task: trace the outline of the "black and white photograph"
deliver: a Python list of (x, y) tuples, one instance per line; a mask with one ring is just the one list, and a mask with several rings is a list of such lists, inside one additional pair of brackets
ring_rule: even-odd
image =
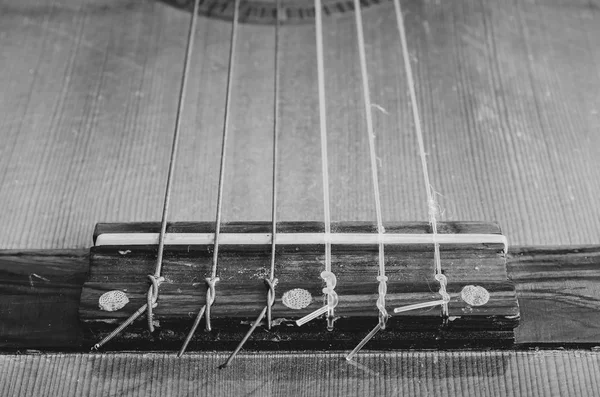
[(263, 396), (600, 397), (600, 0), (0, 0), (0, 397)]

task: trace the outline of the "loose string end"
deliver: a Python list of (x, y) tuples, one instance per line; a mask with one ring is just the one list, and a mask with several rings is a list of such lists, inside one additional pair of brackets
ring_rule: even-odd
[(353, 366), (358, 369), (367, 373), (372, 376), (380, 376), (379, 372), (374, 371), (366, 366), (355, 361), (351, 360), (347, 360), (348, 364)]
[(427, 302), (410, 305), (405, 306), (397, 308), (394, 309), (394, 313), (400, 313), (419, 309), (424, 308), (432, 307), (440, 305), (444, 305), (448, 303), (450, 299), (449, 300), (449, 296), (447, 300), (445, 299)]
[(267, 310), (267, 329), (271, 330), (272, 326), (272, 309), (270, 305)]
[(111, 340), (132, 323), (138, 318), (145, 312), (147, 308), (147, 304), (144, 304), (126, 320), (108, 335), (99, 342), (94, 345), (91, 349), (93, 351), (98, 351), (100, 348)]
[(228, 358), (225, 363), (222, 364), (217, 368), (222, 369), (228, 367), (235, 357), (239, 352), (255, 330), (265, 316), (267, 310), (266, 306), (261, 312), (248, 331), (235, 349)]
[(200, 310), (184, 342), (177, 355), (177, 358), (181, 358), (185, 352), (187, 348), (187, 347), (191, 340), (204, 314), (206, 309), (206, 305), (204, 305)]
[(301, 326), (307, 323), (324, 314), (328, 311), (329, 307), (327, 305), (318, 309), (304, 317), (296, 321), (297, 326)]
[(328, 270), (321, 272), (321, 276), (326, 283), (326, 287), (321, 291), (327, 296), (327, 304), (319, 309), (318, 309), (306, 316), (296, 321), (296, 325), (301, 326), (327, 312), (328, 313), (327, 322), (327, 327), (328, 331), (333, 331), (333, 322), (335, 321), (334, 314), (334, 310), (338, 303), (339, 299), (337, 294), (334, 290), (337, 282), (335, 274)]
[(368, 333), (359, 344), (353, 349), (351, 353), (346, 356), (346, 361), (351, 361), (356, 354), (382, 329), (382, 324), (383, 323), (379, 322), (372, 331)]
[(338, 305), (339, 299), (335, 289), (337, 282), (336, 275), (332, 272), (327, 270), (322, 272), (320, 276), (321, 276), (326, 283), (326, 287), (322, 291), (327, 297), (327, 329), (330, 333), (334, 328), (335, 314), (335, 307)]

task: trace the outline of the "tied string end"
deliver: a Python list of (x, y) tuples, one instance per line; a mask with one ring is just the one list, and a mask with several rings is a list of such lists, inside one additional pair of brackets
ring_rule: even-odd
[(386, 305), (385, 300), (387, 293), (387, 286), (388, 276), (378, 276), (377, 279), (379, 282), (379, 288), (378, 290), (379, 296), (377, 300), (376, 305), (379, 311), (379, 323), (382, 330), (385, 330), (386, 325), (388, 320), (390, 316), (386, 309)]
[(440, 283), (439, 293), (442, 299), (442, 315), (446, 321), (448, 314), (448, 302), (450, 301), (450, 297), (446, 290), (447, 282), (447, 277), (443, 274), (440, 255), (440, 245), (437, 238), (438, 234), (438, 217), (440, 213), (440, 208), (436, 200), (436, 196), (440, 194), (434, 190), (433, 186), (430, 184), (428, 187), (428, 197), (429, 217), (433, 235), (434, 249), (434, 264), (435, 272), (434, 279)]
[(372, 331), (369, 332), (357, 346), (353, 349), (351, 353), (346, 356), (346, 360), (350, 362), (351, 361), (352, 361), (354, 357), (382, 328), (382, 326), (381, 322), (379, 322)]
[(327, 328), (329, 332), (333, 330), (335, 318), (334, 319), (335, 312), (335, 308), (338, 304), (339, 300), (338, 296), (334, 289), (335, 289), (337, 283), (336, 276), (330, 271), (325, 271), (321, 273), (321, 277), (326, 281), (326, 287), (322, 291), (327, 297)]
[(379, 324), (384, 331), (385, 329), (389, 315), (386, 309), (387, 283), (389, 279), (386, 275), (385, 266), (384, 244), (383, 235), (386, 232), (381, 222), (378, 227), (379, 229), (378, 237), (379, 253), (379, 274), (376, 278), (379, 284), (378, 287), (378, 297), (376, 305), (379, 311)]
[(275, 302), (275, 288), (278, 282), (278, 278), (265, 278), (264, 281), (268, 288), (267, 297), (267, 326), (270, 330), (272, 326), (272, 308)]
[(440, 284), (439, 294), (441, 295), (442, 299), (433, 301), (414, 304), (400, 307), (394, 309), (394, 313), (400, 313), (409, 311), (441, 305), (444, 318), (447, 318), (448, 314), (448, 304), (451, 300), (450, 295), (446, 292), (447, 279), (445, 275), (441, 274), (436, 274), (435, 278)]
[(219, 281), (219, 277), (213, 277), (211, 278), (206, 278), (205, 280), (207, 284), (206, 303), (201, 308), (197, 315), (191, 328), (187, 335), (185, 340), (177, 355), (177, 358), (181, 358), (185, 352), (202, 319), (206, 313), (206, 326), (208, 331), (211, 331), (210, 324), (210, 319), (209, 315), (210, 307), (214, 302), (216, 293), (215, 288), (215, 284)]
[(297, 326), (301, 326), (326, 313), (328, 313), (328, 329), (330, 332), (333, 328), (334, 316), (334, 310), (339, 301), (338, 296), (334, 289), (335, 289), (337, 281), (336, 277), (331, 271), (323, 271), (320, 276), (325, 280), (326, 286), (322, 291), (327, 297), (327, 304), (304, 317), (296, 321)]
[(346, 356), (346, 360), (349, 362), (353, 362), (352, 360), (361, 349), (381, 330), (385, 330), (388, 320), (390, 316), (385, 307), (385, 297), (387, 293), (387, 285), (388, 277), (384, 275), (381, 275), (376, 278), (379, 282), (379, 297), (377, 301), (376, 305), (379, 311), (379, 322), (371, 332), (365, 336), (357, 346), (353, 349), (351, 353)]
[(161, 284), (165, 281), (164, 277), (153, 275), (148, 275), (148, 279), (150, 280), (151, 284), (148, 290), (147, 295), (147, 302), (146, 306), (148, 327), (149, 332), (153, 333), (155, 330), (153, 319), (153, 309), (158, 306), (158, 298), (159, 288)]
[(153, 315), (152, 308), (156, 308), (158, 297), (158, 290), (160, 285), (165, 279), (162, 277), (157, 277), (154, 275), (149, 275), (148, 277), (151, 282), (147, 295), (147, 303), (142, 306), (108, 335), (99, 342), (94, 345), (91, 349), (91, 351), (98, 351), (103, 346), (110, 341), (141, 316), (145, 311), (148, 318), (148, 325), (150, 332), (154, 332), (154, 328), (152, 320)]
[(244, 337), (237, 346), (235, 350), (230, 355), (225, 363), (221, 364), (218, 368), (223, 369), (229, 366), (235, 357), (239, 352), (263, 319), (267, 314), (267, 321), (268, 329), (272, 328), (271, 327), (271, 312), (275, 299), (275, 287), (278, 282), (278, 278), (265, 278), (264, 281), (268, 288), (267, 295), (267, 306), (265, 306)]
[(225, 363), (222, 364), (217, 368), (222, 369), (228, 367), (247, 341), (265, 316), (267, 311), (268, 306), (265, 306), (244, 337), (240, 342), (236, 348), (231, 354), (228, 358)]
[(448, 304), (451, 300), (450, 296), (447, 292), (446, 288), (447, 284), (447, 277), (441, 273), (437, 273), (434, 278), (438, 281), (440, 285), (439, 294), (441, 295), (443, 303), (442, 304), (442, 315), (446, 320), (449, 314), (448, 308)]
[(394, 309), (394, 313), (400, 313), (419, 309), (432, 307), (440, 305), (442, 306), (442, 315), (445, 322), (448, 317), (448, 304), (451, 300), (450, 295), (446, 292), (447, 281), (447, 277), (441, 273), (437, 273), (434, 277), (440, 284), (439, 294), (441, 295), (442, 299), (433, 301), (414, 304), (401, 307)]
[(206, 278), (205, 280), (208, 286), (206, 294), (206, 310), (205, 314), (206, 318), (206, 331), (212, 331), (210, 314), (211, 312), (211, 308), (215, 300), (216, 294), (216, 282), (220, 281), (219, 277), (212, 277), (210, 278)]

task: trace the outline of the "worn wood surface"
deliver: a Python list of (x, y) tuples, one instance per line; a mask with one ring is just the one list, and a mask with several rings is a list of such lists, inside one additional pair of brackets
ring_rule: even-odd
[(89, 265), (89, 250), (33, 250), (31, 251), (0, 251), (0, 296), (0, 331), (2, 347), (10, 347), (27, 348), (28, 346), (49, 347), (53, 346), (63, 348), (76, 347), (81, 344), (80, 324), (77, 314), (82, 286), (87, 276)]
[[(600, 253), (597, 247), (581, 247), (576, 249), (567, 247), (555, 247), (553, 248), (524, 248), (513, 251), (508, 261), (509, 276), (516, 285), (518, 298), (522, 314), (521, 329), (527, 332), (517, 332), (517, 340), (523, 344), (530, 343), (534, 345), (540, 341), (558, 341), (569, 336), (573, 344), (593, 340), (600, 341)], [(558, 335), (564, 335), (561, 339)]]
[[(377, 245), (333, 245), (332, 250), (332, 271), (336, 274), (339, 303), (335, 310), (337, 318), (334, 332), (325, 332), (323, 321), (316, 320), (300, 329), (295, 326), (294, 321), (324, 306), (322, 289), (325, 285), (320, 275), (324, 268), (324, 244), (299, 245), (295, 244), (277, 247), (275, 276), (278, 280), (273, 308), (273, 319), (278, 326), (265, 333), (257, 333), (254, 340), (273, 347), (296, 344), (297, 348), (336, 346), (349, 348), (357, 344), (377, 321), (378, 311), (376, 307), (378, 284)], [(373, 342), (385, 346), (423, 346), (443, 344), (458, 346), (477, 344), (498, 346), (513, 343), (512, 329), (518, 325), (519, 311), (514, 287), (507, 277), (504, 243), (441, 245), (442, 269), (448, 280), (447, 290), (450, 295), (449, 319), (443, 320), (440, 305), (392, 315), (385, 332), (376, 337)], [(94, 246), (90, 253), (90, 271), (81, 295), (80, 318), (100, 336), (128, 317), (146, 302), (148, 283), (143, 281), (155, 268), (157, 246), (126, 246)], [(266, 279), (270, 271), (271, 245), (223, 245), (219, 250), (217, 296), (211, 311), (211, 318), (219, 332), (215, 341), (232, 343), (228, 334), (234, 333), (234, 343), (266, 304)], [(181, 341), (194, 316), (206, 301), (205, 277), (210, 277), (212, 265), (212, 245), (166, 246), (162, 275), (167, 280), (160, 287), (160, 302), (153, 312), (160, 323), (161, 342)], [(390, 312), (397, 307), (439, 300), (439, 283), (434, 279), (433, 244), (385, 244), (387, 287), (386, 306)], [(469, 234), (497, 234), (501, 231), (496, 224), (458, 223), (440, 224), (440, 233)], [(160, 223), (140, 225), (117, 224), (97, 226), (95, 234), (159, 232)], [(130, 303), (118, 311), (104, 311), (99, 306), (99, 299), (106, 293), (113, 290), (125, 291)], [(430, 225), (424, 222), (385, 224), (386, 233), (425, 234), (430, 232)], [(221, 233), (270, 233), (273, 225), (266, 223), (225, 224)], [(462, 290), (468, 285), (477, 285), (486, 289), (489, 294), (489, 302), (481, 306), (473, 306), (462, 298)], [(280, 223), (278, 233), (302, 233), (323, 231), (322, 223)], [(338, 223), (331, 226), (334, 233), (373, 233), (376, 226), (371, 223)], [(189, 233), (213, 233), (214, 223), (170, 224), (170, 232)], [(292, 308), (284, 303), (283, 296), (298, 288), (310, 293), (311, 302), (301, 308)], [(138, 339), (148, 339), (135, 325), (122, 337), (131, 343)], [(214, 345), (214, 341), (199, 334), (202, 345)]]
[[(516, 347), (541, 346), (563, 347), (576, 346), (600, 346), (600, 312), (597, 308), (600, 303), (600, 291), (596, 269), (600, 266), (600, 251), (599, 247), (557, 248), (514, 248), (509, 253), (507, 259), (508, 274), (515, 284), (521, 312), (520, 326), (515, 330)], [(0, 322), (0, 347), (23, 350), (29, 348), (76, 349), (86, 349), (97, 340), (84, 340), (78, 317), (79, 298), (88, 267), (89, 261), (87, 250), (53, 251), (0, 251), (0, 286), (4, 299), (0, 300), (0, 313), (5, 321)], [(46, 279), (37, 278), (33, 273)]]
[[(444, 220), (498, 220), (513, 245), (600, 244), (600, 210), (596, 203), (600, 193), (600, 118), (598, 65), (600, 58), (598, 1), (463, 1), (458, 2), (404, 1), (409, 48), (415, 75), (433, 186), (438, 193)], [(0, 4), (0, 40), (2, 65), (0, 109), (0, 172), (3, 227), (0, 231), (1, 248), (81, 248), (90, 246), (90, 232), (97, 222), (157, 221), (160, 215), (189, 14), (160, 2), (109, 0), (3, 0)], [(240, 26), (224, 195), (224, 221), (270, 220), (270, 210), (274, 40), (272, 26)], [(385, 221), (425, 220), (427, 207), (392, 5), (387, 2), (364, 12), (368, 62)], [(223, 21), (202, 19), (199, 23), (173, 195), (171, 220), (214, 220), (230, 25)], [(283, 220), (322, 220), (322, 195), (313, 28), (309, 25), (283, 26), (280, 43), (280, 150), (278, 216)], [(326, 79), (333, 220), (375, 220), (354, 24), (352, 14), (325, 20)]]
[(222, 353), (189, 354), (178, 360), (174, 354), (91, 354), (7, 355), (0, 356), (0, 369), (5, 376), (0, 377), (0, 396), (104, 396), (108, 395), (129, 396), (163, 396), (167, 395), (188, 396), (202, 395), (213, 396), (288, 396), (292, 395), (311, 396), (450, 396), (565, 396), (591, 397), (600, 395), (600, 353), (587, 351), (491, 352), (426, 352), (362, 353), (358, 359), (359, 367), (349, 364), (341, 353), (289, 353), (241, 354), (229, 369), (223, 370), (216, 369), (227, 357)]

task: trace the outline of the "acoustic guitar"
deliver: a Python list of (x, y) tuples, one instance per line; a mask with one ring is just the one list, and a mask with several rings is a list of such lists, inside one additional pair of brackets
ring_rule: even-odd
[(133, 395), (137, 394), (373, 395), (598, 395), (600, 300), (598, 180), (600, 138), (599, 18), (598, 7), (592, 3), (477, 2), (292, 0), (214, 0), (121, 2), (114, 0), (5, 1), (0, 7), (0, 40), (3, 50), (0, 163), (4, 228), (0, 232), (1, 342), (1, 395)]

